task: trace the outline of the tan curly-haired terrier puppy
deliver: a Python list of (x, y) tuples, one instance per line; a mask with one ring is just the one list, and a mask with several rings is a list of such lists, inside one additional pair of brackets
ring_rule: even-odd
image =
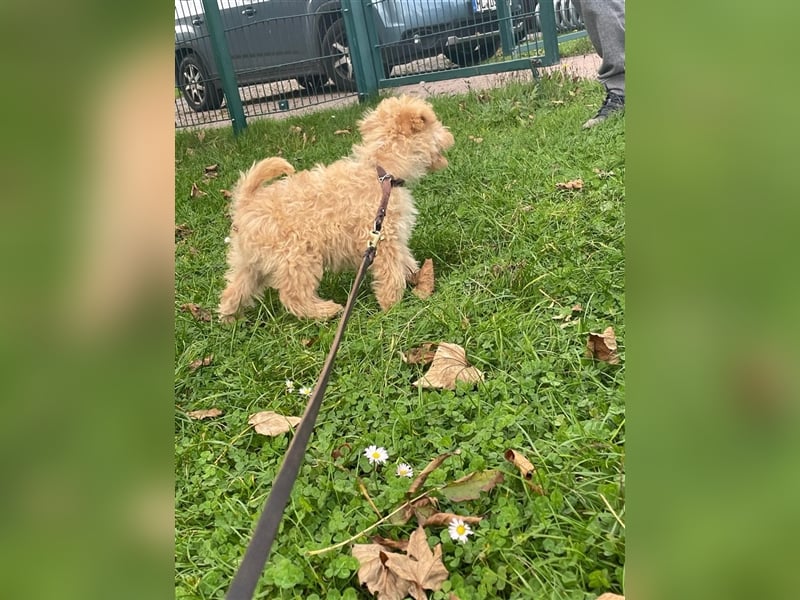
[[(342, 310), (342, 305), (319, 297), (317, 291), (324, 270), (337, 271), (356, 268), (361, 264), (382, 195), (376, 167), (380, 166), (400, 184), (392, 190), (372, 271), (372, 286), (380, 307), (386, 311), (403, 297), (408, 276), (419, 269), (408, 245), (417, 214), (411, 192), (404, 186), (415, 182), (429, 172), (444, 168), (448, 163), (442, 153), (455, 143), (452, 134), (437, 118), (430, 104), (418, 98), (401, 96), (385, 99), (358, 122), (362, 142), (353, 146), (351, 155), (326, 166), (318, 165), (309, 170), (298, 172), (284, 159), (275, 157), (262, 160), (241, 176), (234, 191), (226, 289), (222, 292), (219, 310), (220, 317), (229, 322), (269, 286), (277, 290), (280, 300), (289, 312), (301, 318), (329, 319)], [(265, 182), (282, 175), (288, 176), (265, 186)]]

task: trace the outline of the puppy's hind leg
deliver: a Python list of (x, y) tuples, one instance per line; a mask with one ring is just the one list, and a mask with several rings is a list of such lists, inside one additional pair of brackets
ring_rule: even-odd
[(227, 285), (221, 296), (218, 312), (222, 322), (232, 322), (243, 308), (252, 305), (254, 297), (263, 291), (263, 276), (250, 265), (238, 265), (231, 268), (226, 275)]
[(277, 270), (272, 279), (271, 285), (278, 290), (280, 300), (288, 311), (298, 317), (320, 320), (326, 320), (335, 316), (344, 308), (340, 305), (331, 301), (321, 299), (316, 292), (323, 273), (322, 258), (310, 255), (300, 257), (296, 256), (289, 262), (285, 263)]

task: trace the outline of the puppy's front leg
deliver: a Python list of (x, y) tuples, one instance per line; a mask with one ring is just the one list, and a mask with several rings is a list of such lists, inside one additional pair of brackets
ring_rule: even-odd
[(373, 281), (372, 286), (381, 309), (385, 311), (401, 300), (405, 290), (407, 277), (418, 269), (418, 264), (408, 248), (385, 240), (379, 244), (375, 260), (372, 267), (373, 275)]

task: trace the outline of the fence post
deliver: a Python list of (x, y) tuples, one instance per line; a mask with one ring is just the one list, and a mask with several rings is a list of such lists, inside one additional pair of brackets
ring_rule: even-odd
[(510, 0), (500, 0), (497, 4), (497, 9), (502, 49), (504, 56), (511, 56), (515, 45), (512, 25), (510, 4)]
[(225, 35), (224, 28), (216, 0), (202, 0), (213, 52), (220, 76), (226, 100), (227, 106), (232, 122), (234, 134), (237, 135), (246, 128), (246, 121), (232, 62)]
[(553, 0), (543, 0), (539, 2), (541, 31), (543, 40), (543, 45), (545, 53), (542, 66), (548, 66), (557, 64), (560, 59), (555, 18), (555, 12)]
[(378, 77), (371, 46), (365, 9), (362, 0), (341, 0), (341, 4), (350, 55), (360, 99), (376, 95), (378, 91)]

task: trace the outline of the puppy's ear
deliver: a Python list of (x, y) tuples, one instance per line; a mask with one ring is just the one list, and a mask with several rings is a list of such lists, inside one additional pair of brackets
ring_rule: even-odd
[(403, 135), (412, 135), (424, 131), (433, 121), (435, 117), (426, 110), (413, 107), (406, 107), (406, 109), (398, 113), (396, 118), (397, 128)]

